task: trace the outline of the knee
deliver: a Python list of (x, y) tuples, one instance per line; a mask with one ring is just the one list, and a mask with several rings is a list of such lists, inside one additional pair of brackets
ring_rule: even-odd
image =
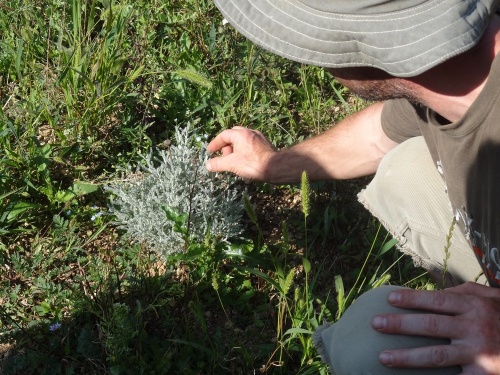
[(401, 287), (395, 286), (381, 286), (362, 295), (347, 309), (339, 321), (319, 329), (315, 334), (314, 341), (324, 361), (328, 363), (333, 373), (339, 375), (371, 375), (406, 374), (417, 375), (444, 374), (449, 375), (461, 373), (460, 367), (439, 369), (435, 372), (429, 369), (401, 370), (391, 369), (382, 365), (379, 360), (379, 354), (386, 349), (400, 349), (449, 344), (449, 340), (441, 339), (400, 335), (386, 335), (372, 329), (371, 322), (375, 315), (383, 313), (413, 313), (417, 311), (399, 309), (389, 304), (387, 299), (390, 292)]

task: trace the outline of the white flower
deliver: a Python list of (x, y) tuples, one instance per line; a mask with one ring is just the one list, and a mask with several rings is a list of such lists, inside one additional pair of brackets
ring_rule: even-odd
[(224, 18), (222, 21), (222, 25), (224, 26), (230, 22), (228, 21), (226, 21), (228, 20)]
[(93, 221), (104, 214), (103, 212), (97, 212), (96, 214), (92, 215), (91, 220), (92, 221)]

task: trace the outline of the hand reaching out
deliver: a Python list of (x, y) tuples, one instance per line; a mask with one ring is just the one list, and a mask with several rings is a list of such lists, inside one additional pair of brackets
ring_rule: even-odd
[(212, 140), (207, 147), (207, 152), (214, 152), (221, 151), (222, 155), (214, 157), (207, 162), (206, 167), (208, 171), (214, 172), (229, 171), (245, 179), (261, 181), (269, 181), (269, 167), (268, 163), (272, 156), (278, 152), (265, 136), (261, 132), (238, 126), (233, 128), (223, 131)]
[(349, 117), (320, 134), (278, 151), (261, 132), (238, 126), (222, 132), (213, 139), (207, 147), (207, 152), (216, 152), (220, 151), (222, 155), (215, 156), (206, 163), (207, 170), (214, 172), (226, 171), (234, 173), (245, 179), (281, 184), (296, 183), (300, 182), (303, 171), (307, 172), (310, 181), (319, 181), (352, 178), (374, 174), (384, 154), (394, 148), (397, 144), (386, 135), (381, 124), (381, 115), (384, 103), (376, 103)]
[(439, 291), (404, 290), (393, 292), (389, 295), (389, 301), (392, 305), (402, 308), (420, 309), (434, 312), (434, 314), (388, 314), (375, 317), (372, 322), (372, 327), (382, 333), (393, 334), (404, 334), (444, 338), (450, 338), (450, 345), (420, 348), (407, 350), (392, 350), (381, 353), (380, 358), (381, 362), (389, 367), (398, 368), (422, 368), (429, 367), (434, 368), (458, 365), (462, 366), (462, 375), (500, 375), (500, 290), (493, 288), (473, 283), (467, 283), (460, 286)]

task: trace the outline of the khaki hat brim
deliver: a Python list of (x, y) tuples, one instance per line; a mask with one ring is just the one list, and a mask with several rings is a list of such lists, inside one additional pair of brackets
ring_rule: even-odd
[(405, 77), (418, 75), (442, 62), (471, 48), (479, 41), (498, 5), (498, 0), (434, 0), (430, 1), (414, 0), (387, 1), (379, 0), (327, 1), (323, 0), (213, 0), (228, 22), (250, 40), (267, 50), (288, 59), (306, 64), (332, 68), (365, 66), (379, 68), (394, 76)]

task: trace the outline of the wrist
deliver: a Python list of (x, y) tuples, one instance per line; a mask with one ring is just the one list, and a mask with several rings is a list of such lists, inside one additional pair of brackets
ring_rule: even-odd
[(296, 155), (288, 149), (282, 150), (274, 150), (267, 155), (266, 166), (264, 169), (264, 181), (274, 184), (288, 184), (300, 182), (302, 171), (306, 168), (301, 169), (302, 164), (298, 159)]

